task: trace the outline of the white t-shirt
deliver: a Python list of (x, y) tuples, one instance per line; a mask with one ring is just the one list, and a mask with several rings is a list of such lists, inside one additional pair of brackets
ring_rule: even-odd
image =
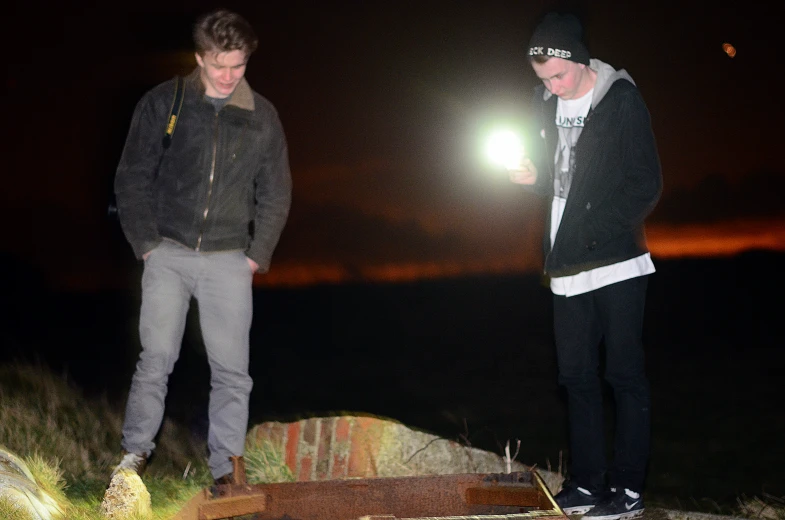
[[(556, 123), (559, 139), (554, 159), (555, 166), (554, 185), (554, 198), (551, 211), (551, 220), (550, 239), (553, 247), (566, 204), (575, 170), (575, 146), (582, 130), (591, 105), (594, 88), (580, 98), (568, 100), (559, 99), (557, 101)], [(554, 294), (568, 296), (572, 296), (592, 291), (608, 285), (636, 277), (653, 273), (655, 270), (649, 252), (632, 259), (582, 272), (575, 275), (551, 278), (551, 289)]]

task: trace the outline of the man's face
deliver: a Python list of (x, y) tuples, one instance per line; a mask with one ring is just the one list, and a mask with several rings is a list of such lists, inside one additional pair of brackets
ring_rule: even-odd
[(244, 75), (248, 58), (243, 50), (234, 50), (226, 52), (218, 52), (214, 51), (208, 52), (203, 56), (196, 54), (196, 60), (201, 70), (200, 75), (208, 96), (216, 98), (225, 98), (231, 95)]
[(531, 62), (533, 69), (546, 88), (554, 95), (566, 100), (579, 98), (586, 94), (590, 88), (586, 83), (586, 65), (560, 58), (554, 57), (543, 63)]

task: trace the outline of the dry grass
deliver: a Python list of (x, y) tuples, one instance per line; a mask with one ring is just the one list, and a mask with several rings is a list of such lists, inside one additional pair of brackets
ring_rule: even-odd
[[(69, 520), (92, 520), (101, 518), (99, 508), (111, 469), (117, 462), (120, 451), (122, 412), (103, 399), (87, 399), (63, 377), (58, 377), (46, 368), (32, 365), (8, 364), (0, 367), (0, 444), (23, 459), (33, 474), (40, 488), (55, 499)], [(152, 459), (144, 479), (153, 499), (155, 518), (168, 519), (186, 501), (211, 480), (206, 464), (206, 447), (194, 441), (188, 431), (166, 420), (157, 443), (156, 456)], [(8, 500), (0, 502), (0, 518), (26, 520)]]
[[(63, 377), (58, 377), (46, 368), (32, 365), (8, 364), (0, 367), (0, 444), (22, 457), (42, 490), (55, 499), (69, 520), (101, 520), (100, 504), (111, 468), (117, 461), (121, 433), (122, 411), (112, 406), (104, 399), (87, 399)], [(170, 519), (189, 499), (212, 481), (206, 463), (205, 444), (194, 441), (188, 431), (166, 420), (158, 442), (156, 455), (143, 479), (152, 497), (154, 520)], [(249, 483), (295, 481), (294, 477), (279, 452), (267, 443), (249, 442), (245, 454)], [(738, 499), (738, 510), (732, 513), (742, 517), (769, 520), (785, 520), (785, 498), (763, 494), (759, 497)], [(0, 518), (10, 520), (30, 520), (30, 516), (11, 501), (0, 497)], [(563, 474), (563, 462), (560, 455), (557, 468), (552, 469), (549, 462), (546, 469)], [(514, 455), (504, 453), (511, 460), (516, 459)]]
[[(62, 478), (68, 482), (106, 480), (112, 467), (117, 461), (120, 451), (122, 412), (103, 399), (87, 399), (64, 378), (58, 377), (48, 370), (39, 366), (10, 364), (0, 367), (0, 443), (16, 454), (34, 455), (57, 468)], [(195, 443), (188, 431), (165, 419), (159, 439), (156, 454), (149, 467), (150, 474), (161, 476), (183, 473), (187, 465), (196, 466), (206, 457), (204, 444)]]
[(292, 482), (296, 480), (290, 468), (286, 464), (282, 452), (275, 447), (270, 441), (256, 441), (252, 436), (248, 436), (244, 458), (245, 458), (248, 482), (252, 484), (262, 483), (285, 482)]
[(767, 493), (763, 493), (760, 497), (754, 497), (750, 499), (743, 497), (738, 500), (740, 514), (747, 518), (773, 520), (785, 520), (785, 497), (776, 497)]
[(0, 518), (7, 520), (33, 520), (33, 518), (28, 511), (15, 502), (5, 497), (0, 497)]

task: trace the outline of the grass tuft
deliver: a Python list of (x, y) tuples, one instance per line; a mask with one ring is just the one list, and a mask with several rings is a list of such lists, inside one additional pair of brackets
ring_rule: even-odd
[(18, 503), (5, 496), (0, 496), (0, 518), (7, 520), (34, 520), (31, 514)]
[(277, 450), (272, 443), (266, 440), (260, 441), (254, 439), (247, 442), (244, 455), (248, 482), (252, 484), (284, 482), (293, 482), (296, 480), (290, 468), (286, 465), (283, 454), (281, 450)]

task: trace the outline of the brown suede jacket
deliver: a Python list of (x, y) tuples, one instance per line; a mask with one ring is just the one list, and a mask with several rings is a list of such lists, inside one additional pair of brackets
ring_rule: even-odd
[(244, 78), (224, 106), (218, 113), (206, 97), (198, 68), (186, 78), (183, 104), (170, 147), (164, 150), (162, 140), (174, 97), (175, 79), (165, 82), (148, 91), (137, 104), (115, 178), (115, 191), (119, 216), (124, 233), (138, 259), (155, 248), (164, 237), (198, 251), (242, 250), (266, 272), (288, 216), (292, 187), (286, 140), (277, 112), (270, 102), (251, 89)]

